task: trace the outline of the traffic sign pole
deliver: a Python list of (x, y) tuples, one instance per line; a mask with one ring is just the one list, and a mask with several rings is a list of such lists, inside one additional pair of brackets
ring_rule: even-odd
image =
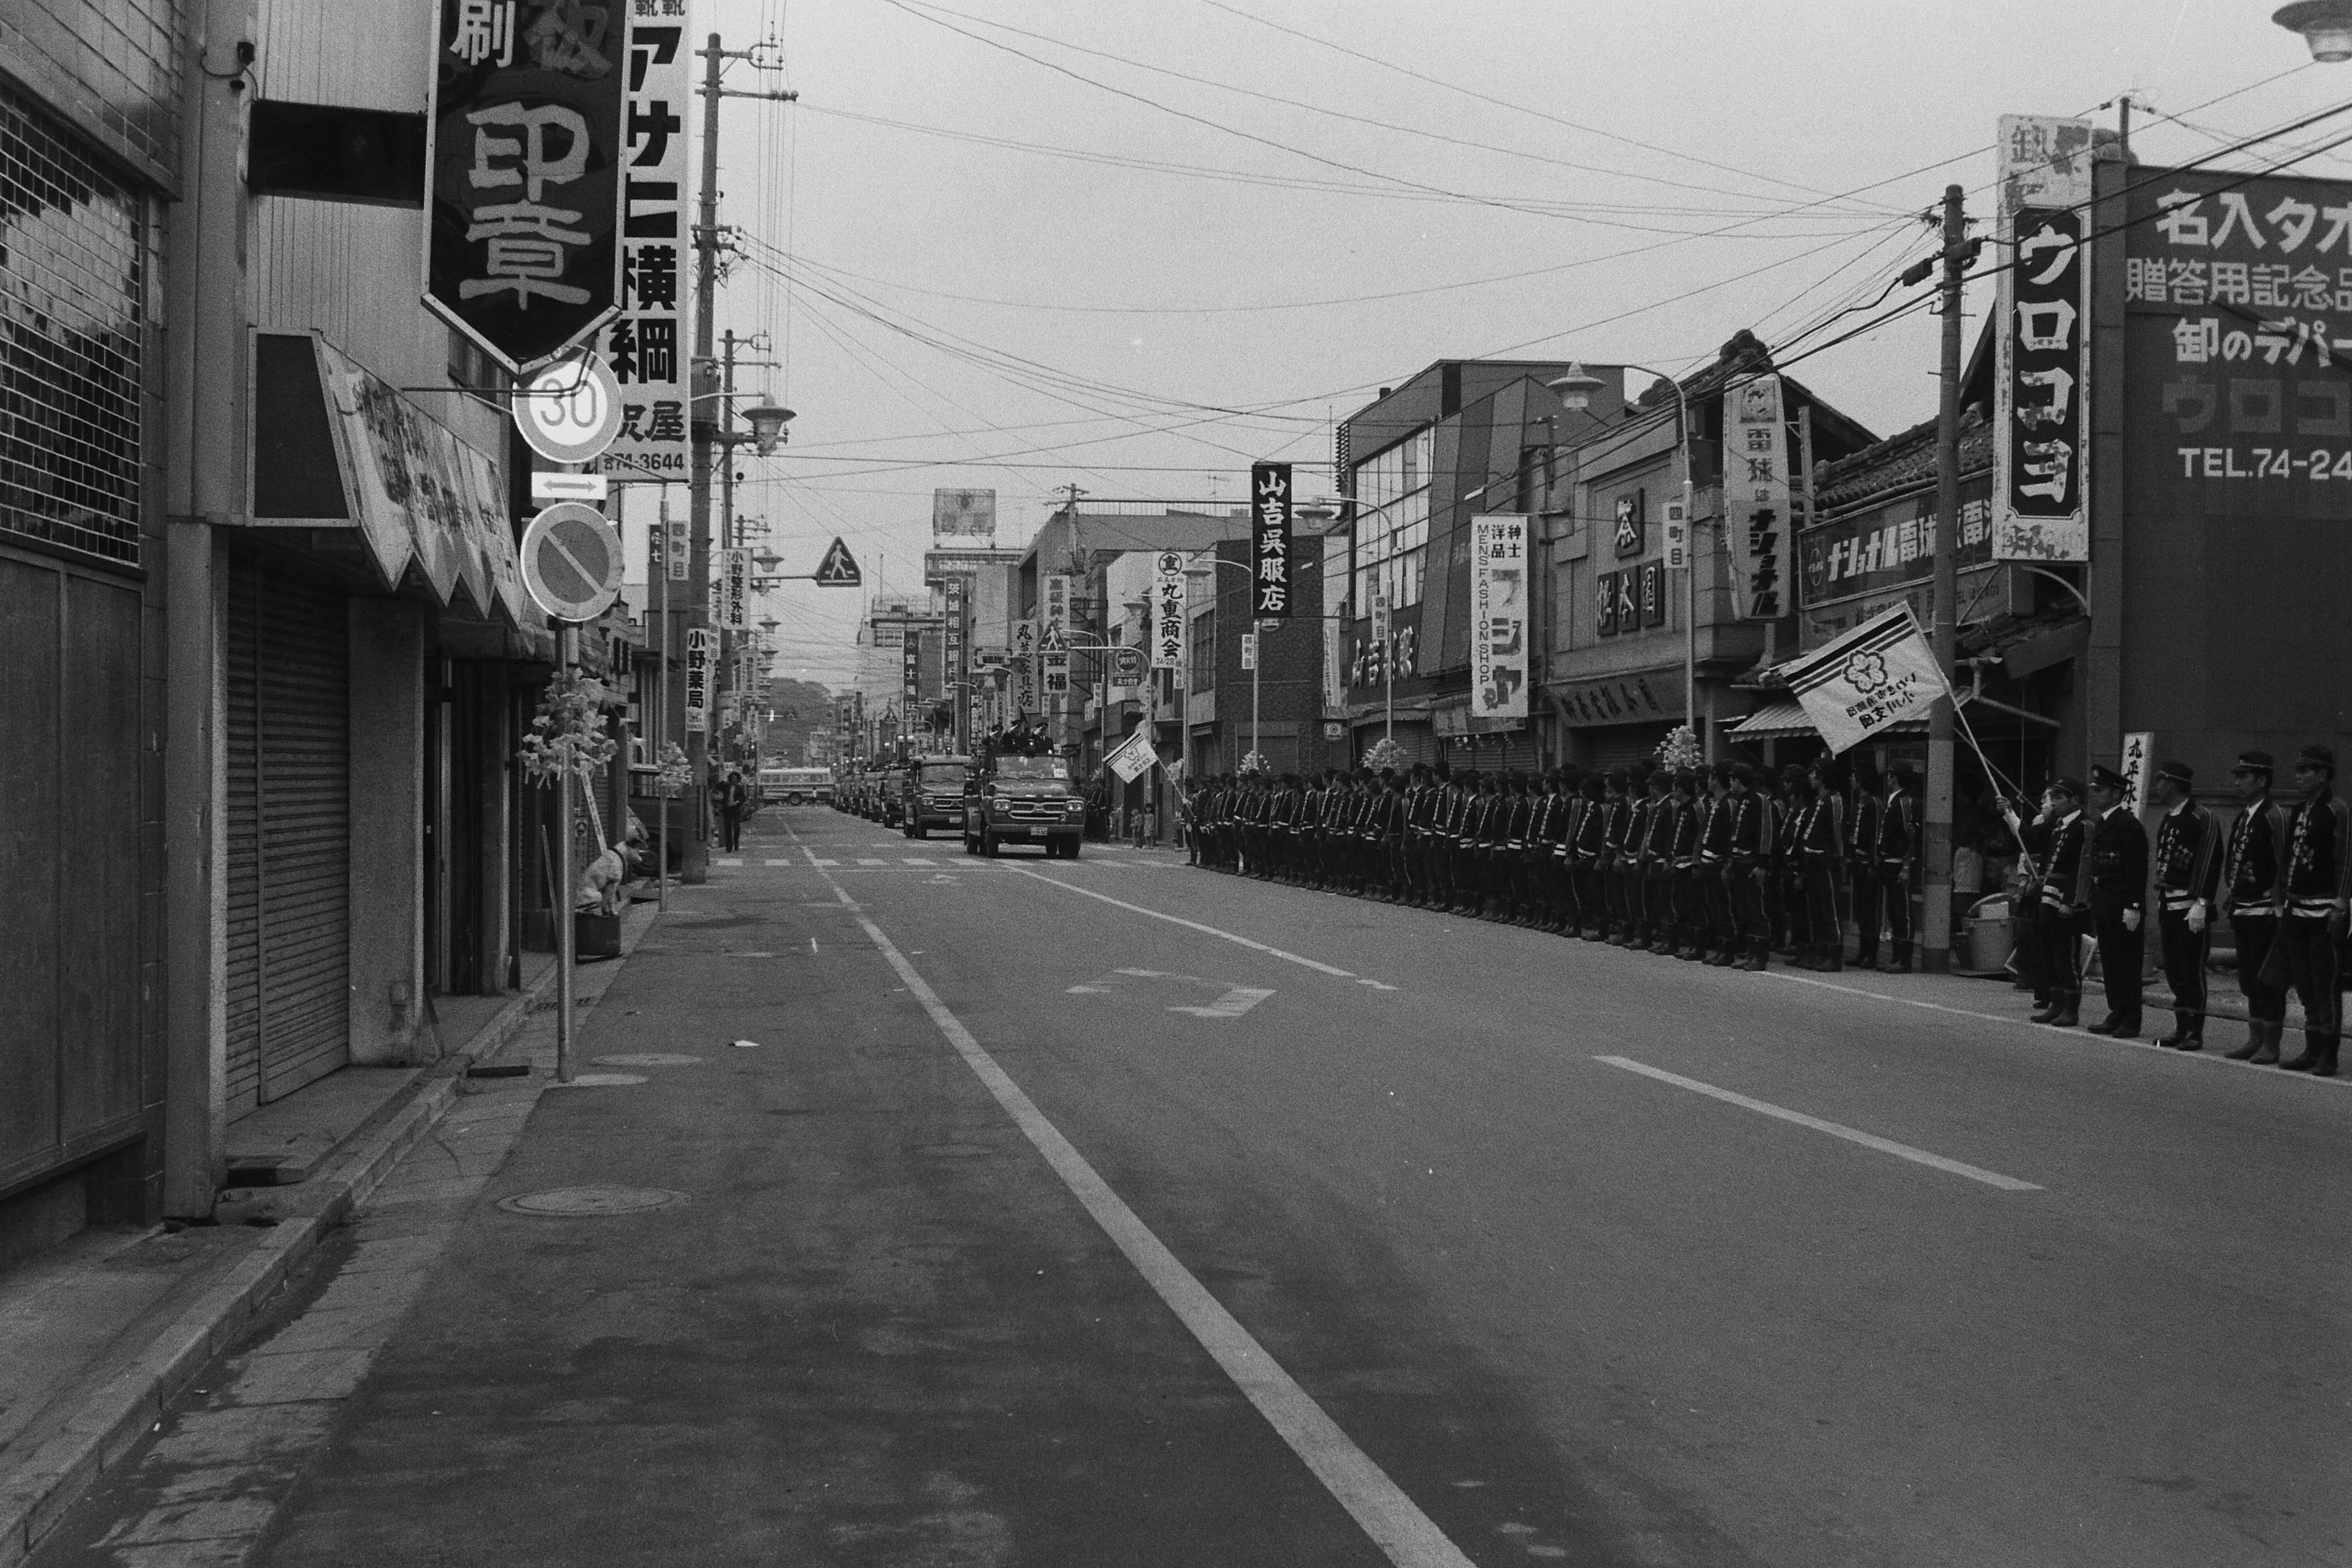
[[(558, 1018), (556, 1022), (556, 1079), (568, 1084), (572, 1079), (571, 1063), (574, 1006), (573, 992), (576, 943), (575, 920), (577, 879), (574, 872), (572, 779), (568, 753), (559, 770), (558, 840), (558, 908), (552, 911), (558, 932)], [(568, 677), (577, 665), (578, 634), (576, 624), (561, 623), (558, 633), (560, 673)]]

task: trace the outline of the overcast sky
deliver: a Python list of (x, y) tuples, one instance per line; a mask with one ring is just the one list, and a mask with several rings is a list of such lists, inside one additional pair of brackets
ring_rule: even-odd
[[(2147, 163), (2179, 163), (2352, 99), (2352, 68), (2313, 66), (2302, 41), (2270, 23), (2271, 0), (1813, 0), (1677, 5), (1549, 0), (704, 0), (730, 47), (780, 39), (782, 71), (730, 67), (730, 87), (791, 86), (799, 104), (724, 101), (721, 221), (746, 231), (719, 322), (771, 336), (782, 368), (739, 373), (798, 410), (788, 448), (772, 459), (743, 458), (745, 510), (768, 517), (788, 571), (808, 571), (835, 533), (893, 587), (917, 586), (933, 488), (995, 488), (1003, 542), (1025, 542), (1062, 485), (1105, 499), (1234, 500), (1254, 458), (1328, 464), (1331, 422), (1436, 358), (1572, 357), (1686, 372), (1743, 326), (1792, 356), (1838, 335), (1933, 240), (1917, 218), (1956, 181), (1987, 217), (1998, 114), (2085, 114), (2112, 126), (2117, 95), (2135, 91), (2134, 149)], [(1916, 312), (1790, 367), (1833, 405), (1884, 436), (1934, 415), (1935, 320)], [(784, 623), (779, 672), (841, 681), (862, 596), (792, 584), (768, 605)], [(2263, 163), (2352, 132), (2350, 114), (2294, 134)], [(2330, 153), (2297, 165), (2310, 174), (2352, 174), (2352, 158)], [(1307, 493), (1329, 489), (1328, 468), (1301, 471)]]

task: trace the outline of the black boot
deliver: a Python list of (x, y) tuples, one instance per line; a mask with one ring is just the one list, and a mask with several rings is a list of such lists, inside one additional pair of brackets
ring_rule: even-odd
[(2280, 1059), (2280, 1046), (2284, 1025), (2278, 1022), (2264, 1022), (2253, 1026), (2260, 1033), (2261, 1038), (2256, 1049), (2250, 1059), (2253, 1066), (2276, 1065)]
[(1884, 973), (1911, 973), (1913, 969), (1913, 943), (1908, 941), (1900, 941), (1891, 943), (1891, 958), (1883, 967)]

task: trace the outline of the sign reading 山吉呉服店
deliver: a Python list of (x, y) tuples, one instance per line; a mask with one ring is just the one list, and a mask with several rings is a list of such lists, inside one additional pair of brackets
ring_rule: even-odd
[(1293, 509), (1292, 466), (1286, 463), (1265, 462), (1252, 465), (1252, 616), (1255, 620), (1285, 619), (1290, 616), (1290, 532)]
[(621, 177), (619, 313), (601, 330), (597, 344), (623, 389), (620, 428), (601, 463), (604, 470), (684, 480), (688, 469), (689, 409), (687, 313), (692, 274), (685, 200), (689, 185), (688, 110), (693, 101), (691, 50), (685, 38), (684, 8), (677, 0), (626, 0), (627, 54)]
[(520, 0), (441, 0), (428, 119), (425, 302), (510, 370), (534, 364), (589, 339), (618, 306), (626, 29), (611, 26), (607, 6), (522, 4)]

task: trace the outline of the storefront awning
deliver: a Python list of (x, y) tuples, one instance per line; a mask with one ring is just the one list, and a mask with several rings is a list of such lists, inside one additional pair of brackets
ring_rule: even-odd
[[(1790, 700), (1768, 704), (1723, 732), (1729, 738), (1744, 742), (1754, 742), (1817, 737), (1818, 733), (1801, 704)], [(1922, 733), (1927, 729), (1925, 719), (1904, 721), (1889, 726), (1879, 733)], [(1973, 694), (1960, 693), (1958, 706), (1967, 707)]]
[(267, 332), (255, 335), (252, 521), (257, 527), (347, 531), (358, 535), (386, 592), (398, 588), (413, 567), (436, 603), (521, 627), (544, 627), (523, 589), (500, 472), (488, 455), (464, 442), (392, 386), (314, 334)]

